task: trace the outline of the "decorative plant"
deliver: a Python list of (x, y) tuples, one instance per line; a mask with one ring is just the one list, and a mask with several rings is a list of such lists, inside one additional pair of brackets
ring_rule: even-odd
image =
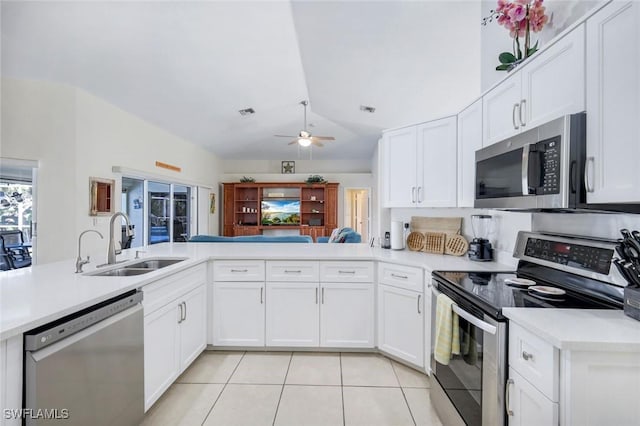
[(254, 183), (256, 178), (250, 177), (243, 176), (240, 180), (241, 183)]
[[(502, 52), (499, 56), (500, 65), (496, 66), (496, 70), (501, 71), (505, 70), (509, 71), (522, 61), (537, 51), (538, 45), (538, 41), (531, 47), (530, 36), (531, 32), (537, 33), (542, 29), (549, 19), (545, 12), (545, 8), (543, 5), (543, 0), (516, 0), (510, 1), (502, 0), (498, 0), (497, 7), (495, 10), (490, 10), (490, 15), (482, 19), (482, 25), (486, 25), (495, 19), (499, 25), (504, 26), (510, 33), (510, 35), (513, 39), (513, 53), (509, 52)], [(521, 46), (521, 38), (524, 42), (524, 46)]]
[(327, 182), (322, 176), (318, 175), (310, 175), (306, 180), (305, 182), (308, 184), (319, 183), (325, 183)]

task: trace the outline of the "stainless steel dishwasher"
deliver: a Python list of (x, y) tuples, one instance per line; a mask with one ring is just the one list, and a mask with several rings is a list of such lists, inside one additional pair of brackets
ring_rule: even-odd
[(25, 353), (24, 366), (24, 417), (26, 425), (124, 425), (139, 425), (144, 415), (144, 347), (142, 293), (134, 290), (28, 332), (24, 336)]

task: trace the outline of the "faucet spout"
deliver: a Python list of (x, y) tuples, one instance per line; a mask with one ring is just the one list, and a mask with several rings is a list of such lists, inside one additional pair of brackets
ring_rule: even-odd
[(130, 226), (130, 222), (128, 217), (125, 213), (121, 212), (117, 212), (111, 217), (109, 227), (109, 241), (107, 259), (107, 264), (116, 264), (116, 255), (120, 253), (120, 250), (116, 251), (115, 246), (115, 242), (113, 228), (114, 222), (117, 217), (123, 217), (126, 223), (126, 236), (131, 236)]
[(104, 238), (102, 234), (97, 230), (89, 229), (81, 232), (78, 238), (78, 255), (76, 261), (76, 273), (82, 273), (82, 265), (89, 263), (90, 258), (87, 255), (87, 259), (83, 259), (81, 255), (81, 244), (82, 238), (86, 233), (93, 232), (99, 235), (102, 240)]

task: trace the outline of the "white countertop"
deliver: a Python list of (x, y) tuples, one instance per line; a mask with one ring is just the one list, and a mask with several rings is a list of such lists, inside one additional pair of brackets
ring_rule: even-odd
[[(189, 258), (183, 262), (143, 275), (127, 277), (100, 277), (75, 274), (75, 259), (68, 260), (0, 273), (0, 341), (14, 336), (100, 302), (202, 262), (215, 259), (318, 260), (376, 260), (425, 268), (428, 273), (434, 270), (502, 271), (514, 269), (509, 266), (492, 262), (474, 262), (462, 257), (372, 248), (365, 244), (311, 244), (289, 243), (165, 243), (147, 247), (143, 258), (159, 256)], [(103, 257), (94, 257), (94, 261), (85, 266), (85, 272), (95, 271), (97, 264), (103, 262)], [(118, 256), (118, 260), (132, 260), (136, 249), (131, 249)]]
[(624, 315), (622, 310), (565, 309), (515, 308), (503, 308), (503, 315), (518, 324), (562, 350), (593, 351), (605, 351), (640, 352), (640, 322)]

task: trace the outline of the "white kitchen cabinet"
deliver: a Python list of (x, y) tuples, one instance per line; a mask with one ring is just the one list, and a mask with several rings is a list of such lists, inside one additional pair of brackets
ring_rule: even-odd
[(588, 203), (640, 203), (640, 169), (637, 162), (640, 157), (640, 127), (637, 122), (640, 117), (640, 29), (640, 3), (632, 1), (617, 1), (609, 4), (586, 21), (586, 68), (587, 144), (586, 182)]
[(473, 207), (475, 199), (475, 151), (482, 148), (482, 99), (479, 99), (471, 105), (458, 114), (457, 124), (458, 128), (457, 132), (458, 140), (457, 183), (458, 187), (457, 192), (457, 207)]
[(192, 268), (179, 272), (146, 285), (142, 289), (144, 296), (143, 302), (144, 312), (144, 345), (145, 411), (149, 409), (174, 381), (206, 347), (206, 265), (199, 265)]
[(382, 142), (383, 150), (382, 180), (384, 184), (383, 191), (383, 207), (454, 207), (456, 202), (456, 164), (457, 160), (456, 127), (456, 117), (454, 116), (384, 133)]
[(291, 347), (317, 347), (319, 343), (319, 282), (266, 282), (266, 346)]
[(265, 282), (214, 282), (212, 297), (213, 314), (212, 318), (213, 336), (213, 346), (234, 346), (249, 347), (265, 345)]
[(424, 306), (423, 293), (390, 286), (383, 284), (378, 284), (378, 347), (381, 351), (397, 357), (418, 367), (424, 367), (424, 329)]
[(552, 425), (558, 425), (558, 404), (550, 400), (541, 392), (511, 368), (509, 370), (509, 379), (507, 383), (507, 396), (506, 400), (507, 412), (510, 426), (529, 426)]
[(0, 426), (18, 426), (22, 424), (21, 419), (17, 414), (22, 407), (22, 377), (23, 355), (23, 340), (22, 335), (19, 335), (0, 342), (0, 410)]
[(564, 115), (585, 111), (585, 78), (584, 63), (585, 57), (584, 26), (580, 25), (548, 48), (535, 54), (524, 64), (514, 70), (512, 75), (486, 94), (483, 98), (483, 146), (487, 146), (505, 139), (518, 133), (547, 122)]
[(343, 282), (332, 282), (330, 283), (321, 283), (320, 308), (320, 346), (336, 348), (374, 348), (374, 292), (373, 283)]

